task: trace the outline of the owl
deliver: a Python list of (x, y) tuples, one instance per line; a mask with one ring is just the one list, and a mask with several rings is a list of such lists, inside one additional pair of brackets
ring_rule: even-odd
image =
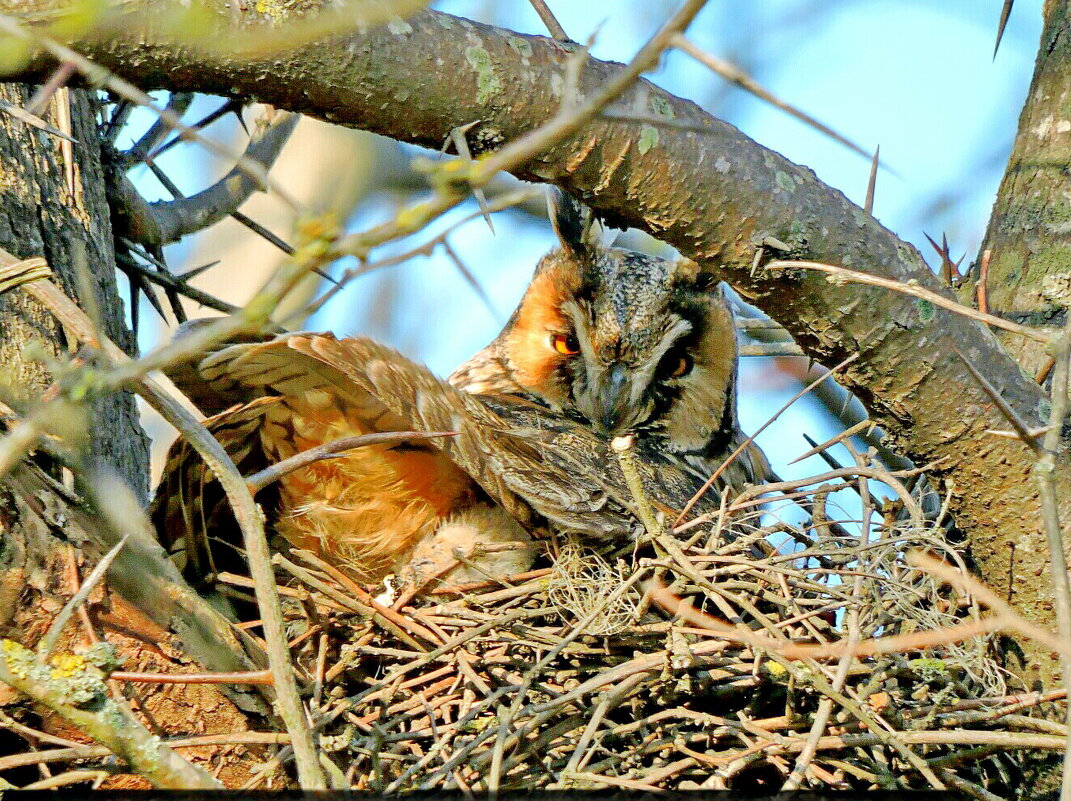
[[(693, 262), (664, 260), (601, 246), (583, 210), (564, 196), (557, 197), (553, 217), (561, 246), (544, 258), (517, 309), (496, 339), (444, 381), (396, 352), (365, 339), (302, 333), (231, 344), (198, 360), (173, 366), (168, 375), (211, 417), (205, 422), (246, 475), (316, 446), (345, 437), (380, 432), (451, 432), (449, 436), (361, 447), (294, 470), (257, 496), (272, 530), (294, 546), (310, 550), (364, 581), (377, 581), (392, 573), (415, 585), (435, 579), (457, 583), (520, 573), (532, 565), (542, 540), (561, 532), (594, 543), (629, 543), (640, 531), (637, 500), (609, 446), (612, 436), (631, 431), (645, 500), (670, 520), (696, 495), (723, 460), (745, 440), (736, 423), (735, 394), (737, 355), (732, 314), (721, 292)], [(219, 487), (191, 447), (181, 439), (172, 448), (151, 512), (164, 543), (183, 554), (192, 577), (211, 575), (241, 540)], [(750, 445), (699, 501), (696, 512), (717, 510), (720, 492), (764, 479), (767, 464), (758, 449)]]
[[(449, 382), (471, 393), (527, 397), (588, 426), (604, 438), (632, 432), (647, 459), (656, 455), (704, 481), (747, 439), (738, 425), (736, 393), (738, 353), (732, 309), (710, 275), (691, 260), (664, 260), (629, 250), (603, 247), (595, 218), (564, 193), (554, 192), (550, 210), (560, 247), (543, 257), (516, 311), (493, 342), (457, 369)], [(759, 447), (749, 444), (726, 470), (726, 483), (736, 488), (766, 480), (770, 467)]]

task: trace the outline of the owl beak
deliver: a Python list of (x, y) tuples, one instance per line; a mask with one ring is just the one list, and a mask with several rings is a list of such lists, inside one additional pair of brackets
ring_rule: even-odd
[(616, 363), (606, 372), (594, 392), (593, 405), (595, 414), (591, 419), (599, 431), (606, 435), (619, 433), (623, 421), (628, 422), (631, 390), (630, 383), (631, 372), (625, 364)]

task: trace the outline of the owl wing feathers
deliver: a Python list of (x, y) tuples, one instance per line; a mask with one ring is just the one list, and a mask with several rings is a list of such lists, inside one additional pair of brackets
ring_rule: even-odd
[[(189, 441), (180, 438), (171, 446), (161, 480), (150, 507), (150, 515), (162, 543), (187, 575), (204, 578), (232, 565), (215, 565), (213, 556), (221, 551), (207, 547), (209, 538), (232, 541), (225, 531), (236, 527), (222, 488)], [(207, 428), (224, 446), (241, 473), (246, 476), (264, 467), (266, 460), (257, 431), (263, 423), (265, 413), (280, 402), (279, 397), (261, 397), (233, 407), (204, 421)], [(274, 494), (274, 488), (267, 488), (266, 493)]]
[[(542, 517), (561, 529), (598, 539), (627, 539), (636, 528), (635, 502), (607, 441), (581, 425), (524, 398), (464, 393), (395, 351), (365, 339), (338, 339), (328, 334), (290, 334), (267, 341), (232, 345), (206, 357), (181, 384), (203, 384), (223, 395), (259, 398), (209, 420), (209, 427), (225, 436), (233, 456), (256, 462), (255, 429), (274, 397), (322, 392), (335, 404), (357, 412), (371, 430), (455, 431), (457, 436), (430, 441), (479, 485), (489, 497), (527, 528), (539, 530)], [(173, 450), (161, 490), (167, 500), (154, 502), (170, 539), (176, 540), (179, 528), (192, 525), (204, 532), (214, 513), (206, 489), (205, 471), (190, 448), (180, 441)], [(636, 459), (647, 499), (667, 513), (683, 508), (703, 481), (664, 458)], [(717, 493), (707, 493), (698, 510), (717, 508)]]

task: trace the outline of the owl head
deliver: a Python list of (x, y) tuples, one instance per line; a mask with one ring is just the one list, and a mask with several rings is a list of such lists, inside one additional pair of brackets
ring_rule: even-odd
[(735, 382), (737, 350), (732, 314), (712, 275), (689, 260), (666, 260), (623, 249), (604, 246), (591, 214), (562, 192), (553, 193), (551, 215), (560, 245), (541, 260), (532, 282), (499, 341), (513, 380), (554, 408), (583, 418), (600, 433), (610, 437), (631, 431), (662, 439), (667, 450), (679, 453), (711, 453), (722, 450), (735, 429)]

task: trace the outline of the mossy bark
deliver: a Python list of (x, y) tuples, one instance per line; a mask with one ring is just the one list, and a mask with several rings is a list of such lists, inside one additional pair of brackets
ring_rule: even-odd
[[(1065, 0), (1048, 0), (1045, 5), (1045, 20), (1032, 82), (1021, 116), (1013, 150), (997, 196), (977, 265), (989, 250), (986, 290), (990, 311), (1029, 325), (1062, 327), (1071, 301), (1071, 92), (1071, 5)], [(1047, 357), (1039, 343), (1002, 333), (1001, 340), (1027, 372), (1035, 375)], [(973, 281), (964, 294), (976, 295), (976, 287)]]

